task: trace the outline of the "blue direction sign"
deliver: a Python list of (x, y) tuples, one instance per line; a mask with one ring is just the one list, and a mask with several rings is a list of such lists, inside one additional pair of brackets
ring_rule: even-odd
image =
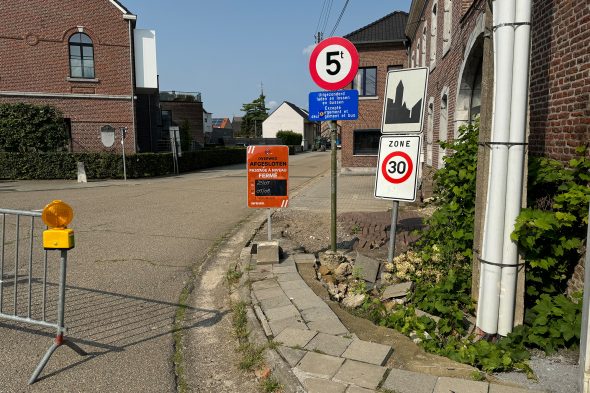
[(358, 118), (358, 90), (337, 90), (334, 91), (311, 92), (309, 95), (309, 120), (314, 121), (343, 120), (354, 120)]

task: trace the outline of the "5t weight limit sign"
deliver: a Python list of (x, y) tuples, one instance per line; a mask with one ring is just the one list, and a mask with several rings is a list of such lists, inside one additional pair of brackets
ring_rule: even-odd
[(320, 42), (314, 49), (311, 54), (309, 64), (309, 68), (312, 78), (317, 85), (327, 90), (337, 90), (342, 88), (349, 84), (355, 77), (358, 69), (359, 59), (358, 53), (354, 45), (349, 41), (341, 37), (331, 37)]
[(411, 136), (384, 136), (380, 138), (379, 155), (375, 188), (375, 197), (379, 198), (403, 201), (414, 201), (416, 197), (417, 181), (417, 171), (419, 163), (421, 140), (420, 135), (413, 135)]

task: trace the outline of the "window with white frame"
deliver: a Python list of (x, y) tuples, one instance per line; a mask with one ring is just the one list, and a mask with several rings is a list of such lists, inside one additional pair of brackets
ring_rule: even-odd
[(426, 164), (432, 167), (433, 161), (433, 145), (434, 111), (434, 100), (431, 96), (430, 100), (429, 98), (427, 123), (426, 144)]
[(352, 83), (352, 89), (358, 91), (360, 96), (376, 96), (377, 67), (359, 67), (357, 74), (355, 78)]
[[(439, 123), (439, 141), (443, 142), (447, 141), (448, 125), (448, 95), (446, 92), (446, 88), (444, 93), (441, 97), (440, 114)], [(439, 150), (438, 169), (444, 167), (444, 161), (445, 151), (439, 144)]]
[(426, 25), (423, 29), (422, 39), (421, 46), (421, 55), (420, 64), (422, 67), (426, 66), (426, 55), (427, 35), (427, 27)]
[(431, 21), (431, 26), (430, 49), (430, 68), (434, 67), (436, 61), (437, 41), (437, 13), (438, 5), (439, 4), (435, 3), (432, 8)]
[(452, 10), (453, 4), (452, 0), (444, 0), (444, 7), (443, 30), (443, 55), (447, 53), (450, 48), (451, 44), (452, 24)]

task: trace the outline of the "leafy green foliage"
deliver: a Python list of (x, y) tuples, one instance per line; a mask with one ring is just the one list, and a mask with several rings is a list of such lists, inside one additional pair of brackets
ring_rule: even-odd
[(243, 104), (241, 109), (245, 114), (242, 119), (240, 132), (240, 136), (249, 137), (256, 137), (256, 134), (261, 135), (262, 131), (262, 123), (268, 116), (268, 110), (270, 109), (265, 106), (265, 97), (262, 93), (258, 98), (254, 99), (252, 102)]
[(15, 152), (48, 152), (61, 150), (65, 148), (68, 138), (64, 121), (62, 114), (56, 109), (46, 105), (40, 106), (22, 103), (15, 104), (0, 104), (0, 151)]
[(277, 138), (281, 139), (281, 140), (284, 145), (291, 146), (297, 146), (301, 145), (302, 139), (303, 138), (301, 134), (295, 132), (290, 130), (279, 130), (276, 135)]
[(516, 221), (514, 231), (510, 238), (518, 242), (519, 248), (528, 264), (526, 276), (527, 282), (527, 304), (532, 306), (541, 294), (558, 294), (564, 291), (571, 273), (580, 259), (588, 221), (588, 205), (590, 201), (590, 161), (587, 156), (587, 147), (580, 147), (578, 151), (579, 157), (570, 161), (568, 167), (564, 167), (561, 163), (544, 158), (532, 158), (529, 167), (529, 204), (532, 208), (523, 209)]
[(435, 185), (434, 196), (437, 209), (427, 221), (427, 229), (421, 233), (421, 237), (417, 244), (425, 261), (443, 262), (447, 269), (462, 269), (469, 264), (472, 256), (473, 230), (475, 206), (475, 192), (477, 157), (477, 138), (479, 131), (479, 122), (459, 128), (459, 138), (453, 141), (440, 143), (443, 148), (452, 152), (444, 158), (445, 166), (434, 174)]
[(179, 129), (181, 145), (182, 152), (186, 152), (190, 150), (193, 140), (192, 134), (191, 136), (190, 131), (190, 123), (188, 120), (184, 120), (179, 127)]
[[(75, 179), (77, 175), (77, 162), (84, 162), (88, 179), (123, 178), (122, 158), (118, 155), (105, 153), (0, 153), (0, 179)], [(180, 172), (186, 172), (204, 168), (242, 163), (246, 160), (246, 149), (212, 149), (184, 153), (179, 159)], [(173, 173), (172, 153), (142, 153), (126, 156), (127, 176), (133, 178), (159, 176)]]

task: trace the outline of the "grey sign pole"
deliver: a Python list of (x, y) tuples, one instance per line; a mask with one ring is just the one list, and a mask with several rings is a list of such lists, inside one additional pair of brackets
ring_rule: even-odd
[(126, 135), (127, 129), (126, 127), (120, 127), (121, 135), (122, 152), (123, 166), (124, 178), (125, 182), (127, 180), (126, 171), (126, 166), (125, 147), (124, 142)]
[(272, 209), (269, 208), (267, 214), (267, 218), (268, 236), (268, 241), (271, 241), (272, 239)]
[(336, 143), (337, 125), (336, 121), (330, 121), (331, 137), (331, 250), (336, 253), (337, 245), (336, 247), (337, 227), (336, 223), (337, 219), (337, 156)]
[(392, 262), (394, 257), (395, 251), (395, 242), (397, 227), (398, 212), (399, 206), (399, 201), (393, 201), (391, 220), (390, 235), (389, 243), (388, 258), (388, 262)]

